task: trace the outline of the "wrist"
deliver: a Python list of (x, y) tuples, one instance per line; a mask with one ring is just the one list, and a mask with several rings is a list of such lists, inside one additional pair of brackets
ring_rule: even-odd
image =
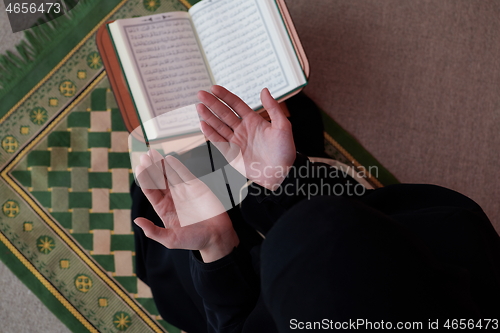
[(199, 250), (201, 256), (203, 260), (203, 262), (208, 263), (218, 260), (226, 256), (232, 252), (239, 244), (239, 239), (233, 228), (221, 234), (215, 234), (204, 248)]
[(303, 173), (304, 173), (307, 178), (307, 173), (300, 169), (308, 166), (309, 160), (310, 159), (306, 156), (296, 151), (296, 154), (287, 166), (280, 167), (279, 172), (274, 173), (274, 175), (279, 175), (279, 178), (275, 178), (271, 181), (264, 179), (263, 184), (257, 182), (257, 184), (265, 188), (274, 192), (279, 189), (279, 188), (296, 179)]
[(289, 175), (291, 169), (293, 168), (294, 161), (293, 159), (289, 165), (281, 165), (276, 167), (272, 167), (268, 166), (260, 175), (264, 176), (259, 179), (252, 180), (257, 184), (273, 192), (277, 190)]

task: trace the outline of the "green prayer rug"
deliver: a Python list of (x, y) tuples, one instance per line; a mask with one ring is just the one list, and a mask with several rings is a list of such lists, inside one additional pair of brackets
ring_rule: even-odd
[[(0, 112), (0, 258), (44, 303), (62, 321), (74, 332), (181, 332), (161, 319), (153, 301), (149, 288), (135, 276), (135, 259), (133, 233), (131, 228), (129, 187), (133, 177), (130, 165), (127, 142), (128, 135), (109, 85), (95, 42), (96, 29), (104, 22), (115, 19), (175, 10), (186, 10), (190, 4), (184, 0), (109, 0), (103, 1), (90, 1), (82, 8), (85, 14), (74, 14), (74, 21), (83, 21), (81, 30), (53, 37), (60, 45), (49, 51), (40, 49), (39, 58), (30, 60), (30, 72), (12, 71), (23, 78), (4, 81), (4, 91), (0, 91), (0, 101), (4, 107)], [(325, 114), (325, 149), (332, 157), (361, 171), (370, 166), (377, 166), (377, 178), (367, 175), (368, 180), (376, 187), (397, 181), (365, 149)], [(70, 49), (60, 39), (71, 38)]]

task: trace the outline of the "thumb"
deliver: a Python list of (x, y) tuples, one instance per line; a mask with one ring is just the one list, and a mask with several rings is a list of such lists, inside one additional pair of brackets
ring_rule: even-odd
[(160, 243), (167, 247), (166, 242), (169, 233), (169, 229), (158, 227), (152, 222), (145, 218), (139, 217), (134, 220), (135, 224), (139, 226), (147, 237)]
[(272, 127), (282, 128), (290, 124), (279, 104), (272, 96), (269, 91), (268, 88), (264, 88), (261, 93), (261, 101), (264, 107), (267, 111), (271, 120)]

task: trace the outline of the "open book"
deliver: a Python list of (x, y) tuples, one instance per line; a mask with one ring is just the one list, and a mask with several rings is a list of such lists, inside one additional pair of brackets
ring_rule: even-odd
[(308, 82), (296, 48), (297, 40), (290, 37), (290, 19), (282, 11), (278, 2), (283, 6), (283, 0), (203, 0), (190, 8), (189, 12), (172, 12), (143, 17), (117, 20), (107, 26), (131, 95), (148, 141), (199, 132), (199, 120), (194, 107), (184, 107), (197, 103), (196, 93), (200, 90), (208, 90), (212, 84), (221, 85), (239, 96), (256, 111), (261, 109), (260, 92), (264, 87), (268, 88), (274, 97), (281, 100), (301, 89)]

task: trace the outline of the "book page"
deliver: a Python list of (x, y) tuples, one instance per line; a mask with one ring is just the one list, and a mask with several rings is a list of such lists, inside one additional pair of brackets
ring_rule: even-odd
[[(182, 111), (171, 111), (198, 102), (196, 95), (199, 90), (207, 90), (213, 84), (206, 66), (204, 57), (197, 42), (188, 14), (181, 12), (161, 14), (140, 18), (119, 20), (109, 25), (112, 36), (131, 92), (142, 122), (146, 127), (147, 136), (152, 139), (160, 132), (167, 136), (181, 134), (198, 130), (199, 119), (194, 119), (192, 113), (182, 115)], [(159, 117), (169, 111), (174, 113)], [(156, 117), (156, 122), (147, 121)]]
[[(297, 58), (294, 53), (290, 40), (285, 40), (286, 33), (278, 30), (284, 30), (284, 25), (279, 16), (270, 12), (274, 9), (277, 13), (276, 5), (273, 0), (216, 0), (210, 1), (206, 0), (198, 3), (190, 9), (190, 13), (208, 62), (216, 83), (225, 87), (240, 97), (255, 110), (261, 106), (260, 97), (260, 91), (267, 86), (275, 98), (281, 96), (306, 83), (306, 79), (302, 72)], [(285, 45), (288, 41), (289, 46)]]

